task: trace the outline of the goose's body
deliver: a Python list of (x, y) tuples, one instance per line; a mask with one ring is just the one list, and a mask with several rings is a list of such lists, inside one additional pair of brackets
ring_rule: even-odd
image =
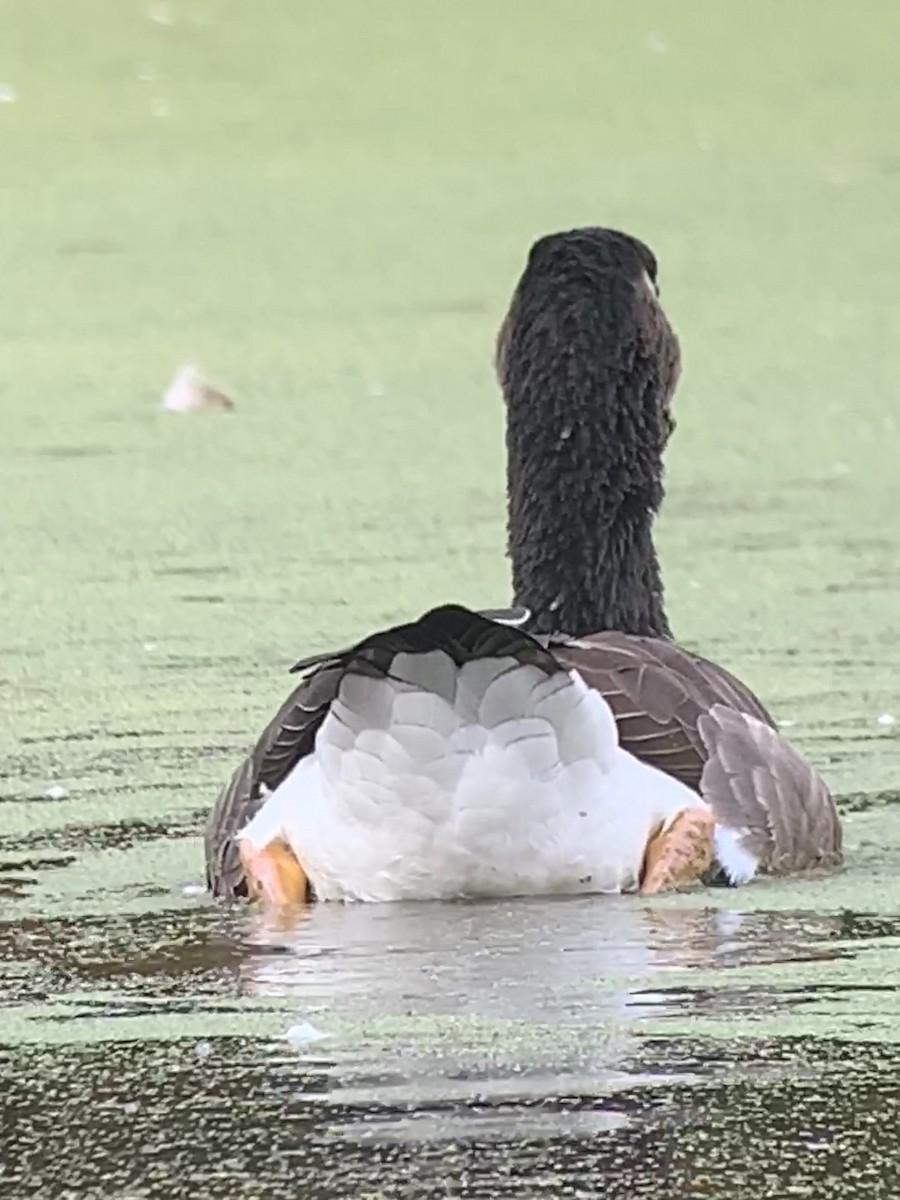
[(533, 247), (498, 340), (497, 369), (506, 402), (510, 549), (516, 603), (529, 611), (528, 633), (458, 608), (438, 609), (410, 625), (384, 631), (340, 654), (300, 664), (309, 670), (216, 801), (207, 830), (207, 874), (213, 893), (227, 897), (261, 891), (271, 899), (399, 899), (658, 889), (714, 874), (739, 884), (757, 870), (787, 872), (841, 861), (841, 829), (828, 790), (816, 772), (779, 734), (754, 693), (724, 669), (677, 646), (670, 638), (651, 529), (662, 496), (662, 454), (673, 426), (669, 407), (680, 369), (679, 346), (656, 296), (656, 260), (641, 242), (607, 230), (581, 230), (542, 239)]
[(430, 612), (413, 625), (383, 632), (337, 659), (334, 696), (316, 732), (313, 751), (295, 764), (238, 837), (246, 863), (254, 863), (272, 842), (289, 847), (318, 899), (384, 901), (651, 890), (668, 881), (671, 863), (652, 871), (647, 850), (657, 836), (677, 854), (688, 829), (688, 874), (701, 875), (715, 857), (734, 883), (752, 876), (757, 860), (738, 846), (740, 831), (716, 830), (708, 804), (684, 784), (620, 748), (615, 720), (607, 701), (527, 634), (501, 628), (462, 608), (449, 607)]

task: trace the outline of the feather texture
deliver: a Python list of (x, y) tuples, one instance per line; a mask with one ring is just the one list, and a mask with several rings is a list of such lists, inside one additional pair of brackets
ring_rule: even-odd
[[(751, 691), (726, 670), (666, 640), (607, 632), (583, 639), (536, 638), (529, 653), (544, 678), (548, 701), (573, 670), (605, 699), (614, 718), (621, 748), (700, 794), (711, 806), (719, 824), (741, 831), (741, 846), (760, 860), (761, 870), (775, 872), (798, 870), (812, 864), (835, 865), (841, 860), (841, 827), (827, 788), (812, 767), (774, 730), (770, 717)], [(246, 895), (246, 885), (235, 839), (237, 832), (253, 818), (261, 803), (260, 789), (275, 790), (299, 761), (313, 751), (318, 730), (335, 701), (352, 649), (329, 657), (302, 680), (218, 797), (206, 828), (207, 882), (215, 895), (228, 898)], [(389, 672), (404, 683), (403, 663), (385, 653), (376, 640), (360, 644), (359, 680)], [(429, 688), (447, 697), (451, 693), (452, 659), (435, 657), (426, 669), (421, 642), (418, 660)], [(548, 765), (556, 749), (542, 742), (535, 726), (528, 726), (528, 746), (522, 752), (536, 772)], [(480, 719), (494, 721), (503, 710), (498, 701), (506, 685), (501, 672), (490, 695), (484, 694)], [(508, 635), (480, 630), (470, 652), (509, 650)], [(373, 698), (367, 717), (375, 732), (385, 727), (388, 709)], [(430, 728), (446, 733), (447, 710), (433, 705), (426, 720)], [(395, 655), (406, 649), (393, 630), (386, 639)], [(418, 692), (412, 706), (422, 724), (423, 700)], [(420, 749), (429, 736), (410, 727), (409, 741), (418, 736)], [(370, 752), (379, 744), (365, 736), (362, 743)], [(477, 739), (479, 724), (472, 724), (466, 736)], [(449, 638), (460, 658), (459, 639)], [(403, 696), (393, 699), (402, 715)]]
[[(327, 721), (326, 755), (337, 755), (359, 784), (374, 788), (381, 757), (394, 763), (428, 760), (441, 786), (451, 786), (455, 769), (440, 748), (449, 735), (464, 754), (484, 754), (491, 727), (499, 754), (517, 747), (522, 769), (537, 777), (582, 738), (577, 710), (570, 730), (554, 727), (553, 709), (575, 673), (603, 703), (583, 710), (616, 725), (619, 744), (638, 768), (650, 766), (708, 800), (724, 834), (722, 855), (733, 855), (733, 874), (747, 873), (748, 855), (773, 872), (841, 861), (841, 833), (831, 797), (818, 775), (774, 729), (771, 717), (749, 689), (724, 669), (671, 642), (651, 524), (663, 498), (663, 452), (674, 427), (670, 406), (680, 372), (680, 347), (658, 299), (656, 259), (646, 245), (618, 231), (591, 228), (542, 237), (532, 248), (497, 341), (496, 368), (506, 404), (509, 549), (517, 609), (490, 611), (480, 625), (447, 608), (333, 654), (316, 654), (295, 665), (304, 676), (216, 800), (206, 831), (207, 877), (214, 894), (229, 897), (247, 893), (234, 836), (260, 809), (263, 791), (278, 789), (312, 754)], [(475, 670), (471, 675), (478, 720), (451, 731), (465, 662), (513, 657), (517, 668), (489, 682)], [(539, 704), (504, 728), (524, 666), (545, 677)], [(365, 699), (366, 720), (350, 690), (366, 679), (379, 685)], [(524, 623), (541, 637), (523, 642), (515, 627)], [(395, 722), (405, 729), (400, 745), (387, 732)], [(515, 823), (518, 810), (507, 805), (502, 817)], [(403, 655), (416, 659), (412, 680)], [(335, 705), (344, 686), (349, 703)]]
[(775, 729), (752, 716), (718, 704), (702, 715), (697, 726), (708, 756), (703, 769), (700, 789), (721, 823), (746, 831), (741, 840), (744, 847), (760, 859), (762, 868), (771, 874), (784, 874), (819, 867), (834, 867), (842, 861), (842, 834), (840, 822), (827, 786), (814, 768)]
[(450, 606), (427, 614), (419, 622), (374, 636), (344, 655), (337, 692), (316, 733), (314, 752), (299, 760), (239, 835), (258, 849), (275, 837), (290, 843), (321, 900), (396, 900), (625, 890), (638, 885), (648, 837), (677, 811), (700, 804), (687, 788), (620, 750), (615, 723), (606, 701), (524, 632), (498, 635), (483, 618)]

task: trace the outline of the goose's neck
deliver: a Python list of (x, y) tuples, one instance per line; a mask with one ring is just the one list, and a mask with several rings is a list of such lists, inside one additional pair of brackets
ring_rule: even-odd
[(531, 609), (533, 632), (561, 632), (578, 637), (605, 630), (669, 637), (670, 631), (665, 612), (662, 580), (652, 535), (652, 523), (663, 497), (662, 446), (647, 445), (640, 433), (640, 416), (631, 411), (636, 427), (622, 427), (626, 406), (598, 403), (582, 389), (571, 390), (571, 377), (554, 397), (542, 386), (540, 395), (508, 397), (508, 550), (511, 561), (515, 603)]

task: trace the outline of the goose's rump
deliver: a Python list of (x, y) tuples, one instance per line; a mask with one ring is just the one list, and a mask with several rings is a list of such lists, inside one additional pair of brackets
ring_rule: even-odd
[(382, 900), (622, 890), (636, 886), (650, 829), (673, 810), (698, 802), (684, 787), (625, 755), (618, 747), (615, 723), (606, 702), (526, 635), (504, 630), (463, 609), (448, 608), (429, 614), (418, 623), (370, 639), (344, 657), (335, 696), (315, 735), (314, 751), (296, 764), (241, 835), (257, 846), (278, 835), (290, 843), (320, 899)]
[[(665, 640), (608, 632), (581, 639), (543, 638), (550, 655), (540, 660), (541, 648), (527, 638), (531, 662), (552, 660), (554, 670), (574, 671), (606, 700), (615, 717), (621, 749), (706, 796), (719, 821), (750, 831), (754, 845), (767, 846), (761, 865), (764, 870), (792, 871), (817, 862), (834, 864), (841, 860), (840, 827), (830, 795), (818, 775), (774, 729), (771, 718), (750, 690), (723, 669)], [(208, 820), (205, 841), (208, 886), (215, 895), (226, 898), (247, 895), (247, 882), (235, 838), (260, 809), (264, 793), (277, 790), (299, 764), (314, 752), (318, 732), (338, 694), (348, 660), (360, 647), (328, 657), (318, 657), (300, 665), (309, 669), (219, 795)], [(362, 650), (384, 667), (394, 652), (435, 649), (419, 640), (414, 646), (403, 645), (396, 631), (361, 643)], [(486, 650), (500, 657), (522, 643), (520, 635), (488, 621), (478, 636), (495, 640)], [(744, 716), (741, 722), (722, 720), (699, 722), (717, 706)], [(767, 795), (764, 809), (751, 801), (759, 788)], [(766, 823), (762, 833), (754, 823), (763, 811)], [(804, 828), (812, 832), (805, 842), (795, 834)], [(711, 759), (717, 764), (704, 772)]]
[[(591, 688), (603, 695), (615, 715), (622, 749), (697, 790), (707, 754), (696, 720), (712, 704), (735, 694), (732, 676), (662, 639), (636, 637), (610, 632), (582, 639), (552, 639), (549, 646), (555, 669), (577, 670)], [(218, 796), (207, 823), (205, 842), (208, 884), (214, 895), (228, 898), (247, 895), (246, 879), (235, 835), (259, 812), (264, 793), (274, 791), (315, 747), (317, 734), (337, 694), (351, 648), (331, 655), (317, 655), (300, 662), (295, 669), (307, 671)], [(497, 654), (510, 650), (506, 635), (491, 624), (492, 633), (480, 635), (497, 639)], [(768, 717), (753, 696), (745, 689), (744, 710)], [(381, 663), (390, 647), (382, 640)], [(540, 653), (531, 642), (531, 657)]]

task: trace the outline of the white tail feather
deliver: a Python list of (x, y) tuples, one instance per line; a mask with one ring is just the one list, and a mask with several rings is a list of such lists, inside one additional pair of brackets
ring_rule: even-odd
[(276, 827), (289, 839), (321, 899), (381, 899), (618, 890), (636, 886), (649, 830), (673, 810), (699, 801), (685, 788), (620, 751), (614, 718), (605, 700), (574, 672), (551, 674), (509, 657), (473, 660), (458, 668), (442, 650), (425, 654), (397, 654), (386, 677), (348, 671), (317, 734), (314, 756), (301, 760), (265, 806), (277, 801), (265, 823), (258, 818), (243, 833), (253, 838)]
[(396, 682), (405, 682), (418, 693), (425, 692), (434, 694), (449, 703), (453, 702), (457, 692), (459, 670), (449, 656), (438, 649), (424, 653), (398, 653), (392, 661), (390, 671), (392, 679)]
[(519, 664), (512, 658), (495, 660), (484, 659), (465, 664), (460, 673), (458, 695), (459, 699), (471, 700), (474, 712), (465, 714), (491, 730), (502, 723), (529, 715), (534, 706), (534, 694), (546, 677), (545, 673), (533, 666)]
[(714, 833), (714, 853), (716, 860), (724, 871), (730, 883), (734, 885), (744, 884), (754, 877), (759, 867), (759, 858), (747, 850), (742, 843), (742, 837), (749, 832), (745, 829), (736, 829), (717, 823)]

